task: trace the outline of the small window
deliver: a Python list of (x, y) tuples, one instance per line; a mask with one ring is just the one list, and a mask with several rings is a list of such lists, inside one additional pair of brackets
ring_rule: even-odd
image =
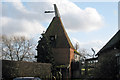
[(53, 41), (55, 41), (57, 37), (55, 34), (54, 36), (50, 36), (50, 40)]

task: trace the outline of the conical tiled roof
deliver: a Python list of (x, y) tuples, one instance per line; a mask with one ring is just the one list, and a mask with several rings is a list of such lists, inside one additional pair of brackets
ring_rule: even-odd
[(54, 17), (49, 26), (45, 34), (46, 34), (47, 37), (54, 36), (56, 36), (55, 43), (55, 48), (73, 48), (74, 50), (74, 48), (65, 30), (61, 20), (60, 17)]

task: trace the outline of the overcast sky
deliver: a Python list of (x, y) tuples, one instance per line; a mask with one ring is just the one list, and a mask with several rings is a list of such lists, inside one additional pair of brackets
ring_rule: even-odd
[(0, 20), (2, 20), (2, 24), (0, 27), (2, 29), (2, 33), (1, 31), (0, 34), (13, 35), (22, 35), (33, 38), (36, 44), (37, 44), (37, 42), (41, 33), (46, 30), (51, 21), (54, 16), (54, 14), (45, 14), (44, 11), (47, 10), (52, 10), (54, 9), (53, 6), (54, 3), (57, 4), (63, 24), (73, 44), (74, 45), (77, 41), (79, 44), (80, 48), (84, 48), (86, 49), (92, 54), (91, 48), (94, 48), (96, 52), (100, 50), (111, 37), (117, 32), (118, 26), (118, 3), (116, 2), (72, 2), (68, 0), (62, 0), (60, 1), (56, 0), (52, 0), (54, 2), (51, 2), (51, 0), (46, 0), (48, 1), (46, 2), (22, 2), (19, 0), (16, 1), (18, 2), (4, 2), (0, 3), (0, 8), (2, 9), (2, 13), (0, 13), (3, 16), (0, 16)]

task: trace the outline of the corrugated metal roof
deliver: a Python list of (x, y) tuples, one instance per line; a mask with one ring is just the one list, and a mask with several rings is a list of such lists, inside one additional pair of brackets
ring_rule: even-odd
[(102, 52), (105, 50), (109, 49), (110, 48), (115, 47), (116, 43), (120, 42), (120, 29), (108, 42), (96, 55), (100, 54)]

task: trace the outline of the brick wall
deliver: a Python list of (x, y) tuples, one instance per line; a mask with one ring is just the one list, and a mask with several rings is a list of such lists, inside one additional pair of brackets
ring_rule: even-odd
[(74, 57), (74, 49), (70, 48), (70, 62), (71, 64), (72, 60), (76, 59)]
[(70, 59), (69, 61), (70, 52), (69, 48), (53, 48), (53, 51), (54, 55), (53, 53), (55, 60), (56, 64), (69, 64)]

